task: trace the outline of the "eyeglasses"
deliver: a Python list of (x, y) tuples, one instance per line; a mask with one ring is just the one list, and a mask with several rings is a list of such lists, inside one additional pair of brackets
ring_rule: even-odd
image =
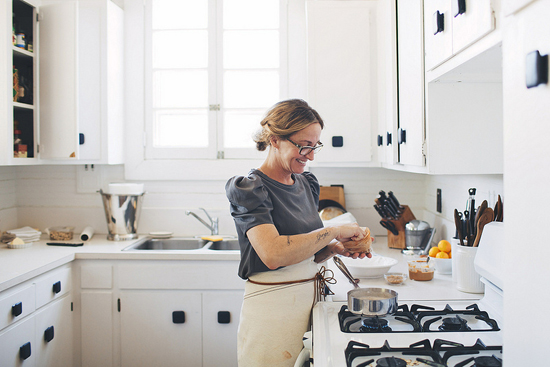
[(303, 156), (307, 155), (313, 151), (314, 153), (315, 154), (319, 152), (323, 146), (324, 145), (320, 142), (315, 146), (314, 147), (310, 146), (302, 146), (294, 142), (288, 138), (285, 138), (299, 149), (299, 154)]

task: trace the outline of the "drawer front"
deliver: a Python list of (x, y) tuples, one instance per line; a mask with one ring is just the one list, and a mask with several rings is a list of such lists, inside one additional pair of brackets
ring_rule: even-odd
[(238, 261), (151, 261), (145, 262), (137, 261), (135, 262), (126, 262), (118, 266), (118, 272), (119, 288), (124, 289), (235, 289), (244, 289), (244, 281), (238, 277)]
[(35, 289), (34, 285), (29, 285), (29, 286), (12, 291), (8, 290), (4, 292), (0, 296), (0, 330), (13, 323), (24, 318), (35, 310)]
[(36, 364), (36, 353), (35, 328), (35, 321), (34, 317), (30, 317), (22, 322), (7, 329), (0, 334), (0, 366), (4, 366), (9, 367), (13, 366), (22, 367), (34, 367)]
[(57, 299), (70, 292), (72, 286), (71, 277), (71, 268), (64, 268), (62, 269), (54, 270), (36, 280), (35, 284), (36, 290), (36, 307), (37, 309), (54, 300)]

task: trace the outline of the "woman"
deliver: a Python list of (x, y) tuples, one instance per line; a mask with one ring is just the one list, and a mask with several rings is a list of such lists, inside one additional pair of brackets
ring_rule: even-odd
[(349, 253), (342, 243), (364, 239), (366, 232), (355, 223), (324, 228), (317, 211), (320, 187), (315, 175), (304, 171), (306, 164), (322, 146), (320, 135), (324, 124), (319, 114), (304, 101), (295, 99), (279, 102), (269, 110), (261, 123), (262, 128), (255, 138), (257, 149), (263, 151), (269, 146), (268, 156), (259, 169), (252, 169), (247, 176), (235, 176), (226, 183), (226, 193), (231, 205), (231, 213), (234, 218), (241, 248), (240, 278), (247, 279), (238, 335), (238, 354), (240, 367), (255, 366), (293, 366), (302, 346), (302, 335), (308, 330), (311, 309), (320, 291), (325, 289), (323, 276), (317, 264), (323, 262), (337, 254), (363, 258), (371, 255), (364, 253)]

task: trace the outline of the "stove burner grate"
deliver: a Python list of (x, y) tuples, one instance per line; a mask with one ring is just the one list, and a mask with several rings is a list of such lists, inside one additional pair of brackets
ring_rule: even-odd
[(382, 318), (376, 317), (366, 317), (362, 319), (362, 325), (359, 330), (362, 332), (391, 332), (392, 330), (388, 325), (388, 320)]
[[(435, 367), (450, 367), (448, 363), (450, 358), (458, 358), (465, 357), (460, 361), (452, 363), (453, 367), (463, 367), (467, 366), (478, 367), (502, 367), (502, 359), (494, 354), (472, 357), (472, 355), (477, 355), (482, 352), (489, 353), (502, 353), (502, 346), (486, 346), (479, 338), (473, 346), (465, 346), (462, 344), (440, 339), (435, 339), (432, 346), (427, 338), (426, 339), (410, 345), (409, 347), (399, 348), (390, 347), (387, 340), (381, 348), (372, 348), (368, 345), (353, 340), (349, 342), (344, 353), (347, 367), (351, 367), (354, 360), (359, 357), (375, 357), (357, 365), (362, 367), (371, 366), (376, 361), (376, 367), (405, 367), (407, 364), (405, 360), (399, 357), (411, 359), (416, 358), (416, 361)], [(384, 353), (392, 353), (392, 356), (383, 356)], [(470, 362), (474, 362), (473, 366)]]

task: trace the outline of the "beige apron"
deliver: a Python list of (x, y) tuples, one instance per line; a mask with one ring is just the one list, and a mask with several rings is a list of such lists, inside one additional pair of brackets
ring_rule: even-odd
[[(245, 292), (238, 333), (238, 367), (258, 367), (262, 366), (279, 367), (293, 366), (303, 346), (302, 341), (303, 334), (309, 330), (310, 315), (317, 293), (316, 282), (315, 278), (319, 272), (318, 264), (314, 263), (314, 256), (302, 262), (278, 270), (254, 274), (245, 285)], [(264, 283), (288, 283), (286, 284), (255, 284), (250, 281)]]

